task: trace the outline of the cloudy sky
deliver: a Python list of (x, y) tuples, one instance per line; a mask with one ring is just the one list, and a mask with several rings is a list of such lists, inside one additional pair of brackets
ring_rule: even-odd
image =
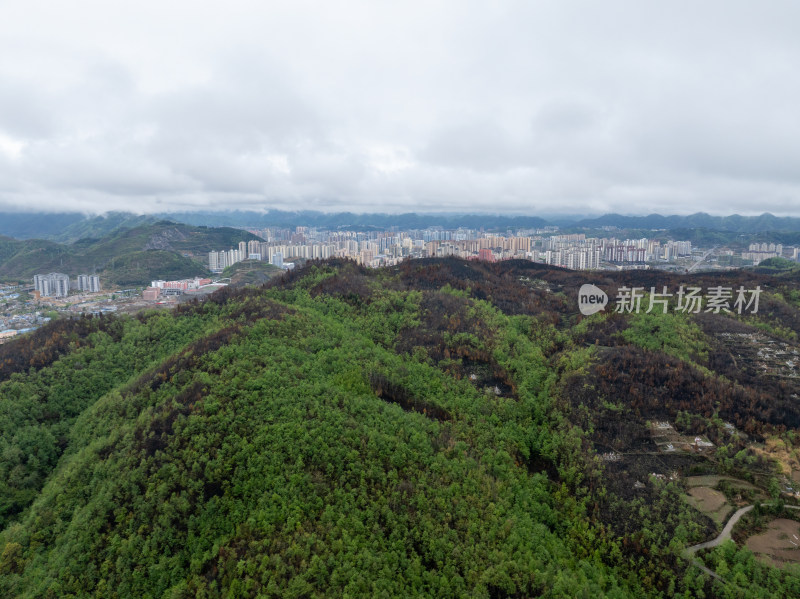
[(86, 1), (0, 0), (0, 210), (162, 211), (210, 208), (351, 210), (360, 212), (443, 211), (543, 214), (562, 213), (754, 213), (800, 214), (800, 4), (794, 0), (614, 1), (315, 1)]

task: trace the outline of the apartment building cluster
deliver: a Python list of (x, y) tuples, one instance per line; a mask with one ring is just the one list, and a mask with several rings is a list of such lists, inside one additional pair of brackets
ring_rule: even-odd
[(96, 275), (89, 275), (87, 274), (79, 275), (75, 281), (71, 281), (68, 275), (61, 273), (51, 273), (47, 274), (36, 274), (33, 279), (34, 289), (38, 293), (40, 297), (65, 297), (69, 294), (70, 290), (74, 290), (86, 292), (98, 292), (101, 290), (99, 277)]
[(209, 253), (209, 268), (214, 272), (220, 272), (226, 267), (246, 259), (266, 261), (282, 267), (297, 258), (318, 259), (345, 257), (371, 267), (389, 266), (407, 258), (456, 256), (461, 258), (493, 261), (517, 258), (531, 260), (572, 269), (589, 269), (629, 267), (639, 267), (654, 261), (670, 261), (693, 254), (691, 241), (660, 241), (648, 239), (625, 239), (588, 237), (584, 234), (555, 234), (550, 230), (509, 230), (504, 236), (465, 228), (447, 230), (437, 226), (422, 230), (395, 231), (326, 231), (303, 226), (293, 229), (266, 228), (249, 230), (262, 239), (239, 243), (237, 247)]
[(471, 237), (463, 240), (456, 237), (450, 241), (428, 241), (413, 245), (414, 241), (409, 239), (408, 247), (419, 249), (423, 256), (433, 257), (454, 256), (469, 259), (476, 259), (488, 261), (495, 261), (515, 258), (532, 259), (531, 247), (531, 238), (526, 236), (509, 235), (511, 236), (485, 235), (478, 237)]
[[(338, 233), (331, 233), (324, 236), (307, 236), (301, 233), (288, 239), (275, 239), (268, 241), (252, 240), (248, 242), (240, 242), (237, 247), (226, 250), (209, 252), (209, 269), (213, 272), (221, 272), (227, 267), (247, 259), (268, 262), (282, 268), (290, 268), (287, 260), (300, 259), (325, 259), (333, 257), (350, 257), (367, 266), (381, 266), (410, 255), (414, 244), (410, 238), (390, 237), (362, 237), (362, 234)], [(421, 240), (417, 247), (422, 248)]]
[(693, 248), (691, 241), (676, 241), (670, 240), (663, 243), (657, 240), (647, 238), (619, 240), (615, 238), (598, 240), (603, 250), (603, 258), (611, 263), (672, 261), (678, 258), (691, 256)]
[[(749, 245), (748, 251), (743, 251), (741, 255), (742, 259), (752, 261), (753, 265), (757, 265), (764, 260), (777, 257), (782, 257), (784, 249), (783, 245), (779, 243), (754, 243)], [(794, 250), (793, 255), (793, 259), (797, 260), (797, 249), (791, 248)]]
[(289, 256), (310, 259), (325, 259), (336, 255), (336, 249), (333, 245), (316, 243), (310, 244), (277, 244), (252, 240), (248, 242), (240, 242), (238, 247), (227, 250), (209, 252), (209, 269), (213, 272), (221, 272), (226, 268), (244, 260), (252, 260), (265, 261), (280, 267), (284, 266), (283, 262), (284, 258)]
[(547, 264), (577, 270), (590, 270), (599, 268), (602, 255), (602, 247), (595, 238), (586, 238), (585, 234), (570, 234), (568, 235), (553, 235), (540, 241), (542, 251), (540, 255), (541, 261)]
[(283, 229), (264, 229), (250, 231), (262, 237), (263, 241), (240, 242), (238, 247), (209, 253), (209, 268), (214, 272), (221, 272), (225, 267), (245, 259), (266, 261), (281, 267), (287, 267), (286, 262), (298, 259), (324, 259), (334, 257), (349, 258), (369, 267), (389, 266), (410, 257), (456, 256), (471, 259), (499, 260), (517, 257), (531, 259), (531, 237), (522, 235), (489, 235), (469, 229), (446, 230), (436, 227), (423, 230), (366, 232), (340, 231), (320, 231), (306, 227), (297, 227), (293, 232)]
[(599, 238), (588, 237), (584, 234), (570, 234), (568, 235), (554, 235), (541, 240), (542, 253), (541, 258), (546, 264), (581, 270), (600, 268), (603, 262), (613, 265), (642, 265), (649, 262), (660, 261), (671, 261), (679, 257), (692, 256), (692, 245), (690, 241), (668, 241), (664, 243), (646, 238), (636, 239)]

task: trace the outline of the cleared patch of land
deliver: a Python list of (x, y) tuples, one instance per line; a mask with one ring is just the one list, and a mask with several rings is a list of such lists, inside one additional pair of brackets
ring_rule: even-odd
[(747, 548), (754, 552), (758, 558), (767, 563), (780, 567), (790, 563), (800, 563), (800, 522), (783, 518), (778, 518), (769, 523), (766, 531), (749, 537), (746, 542)]
[(687, 502), (698, 510), (712, 518), (718, 525), (722, 524), (733, 508), (726, 500), (725, 496), (720, 492), (709, 487), (703, 486), (698, 486), (688, 489)]

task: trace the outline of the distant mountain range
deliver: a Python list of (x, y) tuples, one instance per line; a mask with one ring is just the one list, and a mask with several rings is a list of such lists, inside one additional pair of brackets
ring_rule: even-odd
[(387, 229), (394, 227), (407, 230), (431, 227), (483, 229), (487, 231), (526, 228), (540, 228), (550, 225), (576, 230), (610, 227), (627, 230), (650, 230), (701, 229), (706, 231), (744, 234), (777, 233), (800, 233), (800, 217), (778, 217), (768, 213), (757, 216), (717, 216), (701, 213), (685, 216), (652, 214), (647, 216), (629, 216), (609, 214), (594, 218), (574, 218), (560, 217), (548, 219), (532, 216), (514, 216), (471, 214), (433, 214), (425, 213), (385, 214), (381, 213), (357, 214), (348, 212), (328, 213), (313, 211), (272, 211), (265, 212), (241, 211), (208, 211), (169, 213), (145, 216), (121, 212), (113, 212), (98, 216), (89, 216), (78, 213), (0, 213), (0, 234), (19, 239), (44, 239), (64, 243), (69, 243), (86, 238), (97, 239), (115, 231), (154, 223), (164, 219), (196, 226), (248, 228), (309, 226), (318, 228), (350, 230)]
[(538, 228), (550, 224), (547, 220), (533, 216), (515, 216), (460, 214), (420, 214), (416, 213), (390, 214), (375, 213), (367, 214), (357, 214), (348, 212), (328, 213), (313, 211), (269, 211), (265, 213), (242, 211), (231, 212), (194, 212), (172, 213), (163, 216), (178, 221), (196, 225), (244, 227), (287, 227), (306, 226), (319, 228), (351, 230), (356, 229), (363, 230), (372, 228), (384, 230), (393, 227), (406, 230), (440, 226), (446, 228), (457, 228), (461, 227), (477, 229)]
[(580, 220), (569, 225), (575, 227), (586, 227), (595, 228), (610, 226), (622, 229), (669, 229), (700, 228), (717, 231), (725, 231), (750, 234), (775, 231), (792, 232), (800, 232), (800, 217), (778, 217), (768, 213), (750, 217), (737, 215), (725, 216), (714, 216), (704, 213), (698, 213), (686, 216), (651, 214), (647, 216), (625, 216), (617, 214), (609, 214), (596, 218)]
[(207, 272), (204, 254), (210, 250), (229, 248), (241, 241), (257, 238), (242, 228), (307, 226), (327, 229), (360, 230), (397, 228), (401, 230), (418, 229), (434, 226), (504, 232), (509, 229), (535, 229), (557, 224), (563, 232), (595, 232), (602, 228), (618, 230), (620, 235), (643, 236), (657, 230), (670, 237), (690, 240), (700, 246), (746, 243), (755, 239), (768, 239), (789, 244), (800, 244), (800, 218), (765, 214), (753, 217), (733, 216), (721, 217), (700, 213), (688, 216), (653, 215), (637, 217), (610, 214), (595, 218), (570, 221), (561, 218), (550, 221), (537, 217), (479, 215), (405, 214), (401, 215), (272, 211), (264, 213), (239, 211), (225, 212), (206, 211), (143, 216), (115, 211), (98, 217), (75, 213), (0, 213), (0, 280), (29, 280), (36, 273), (56, 271), (75, 276), (81, 273), (99, 273), (105, 284), (140, 286), (154, 278), (184, 278)]

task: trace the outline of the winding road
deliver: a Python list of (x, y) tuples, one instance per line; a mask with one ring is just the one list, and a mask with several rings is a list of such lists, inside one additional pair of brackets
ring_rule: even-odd
[(753, 509), (754, 505), (750, 505), (741, 508), (736, 511), (726, 524), (719, 535), (714, 539), (689, 547), (683, 551), (686, 556), (692, 556), (700, 550), (717, 546), (725, 541), (730, 539), (732, 530), (735, 525), (743, 515)]
[[(754, 508), (754, 505), (748, 505), (737, 510), (731, 517), (717, 537), (711, 540), (689, 547), (684, 550), (684, 556), (705, 573), (723, 582), (727, 582), (713, 571), (709, 569), (698, 559), (694, 557), (699, 550), (717, 546), (731, 538), (731, 533), (733, 528), (742, 516)], [(796, 506), (784, 505), (785, 508), (798, 510), (800, 506)]]

